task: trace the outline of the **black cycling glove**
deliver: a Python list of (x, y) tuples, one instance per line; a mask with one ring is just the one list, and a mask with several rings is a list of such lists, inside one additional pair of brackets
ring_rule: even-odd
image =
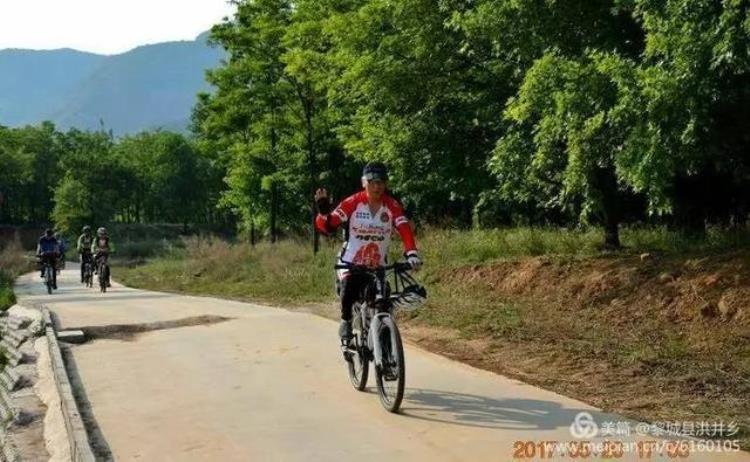
[(324, 198), (319, 198), (316, 202), (317, 208), (319, 213), (323, 215), (326, 215), (330, 213), (331, 209), (331, 204), (330, 200), (326, 197), (322, 197)]

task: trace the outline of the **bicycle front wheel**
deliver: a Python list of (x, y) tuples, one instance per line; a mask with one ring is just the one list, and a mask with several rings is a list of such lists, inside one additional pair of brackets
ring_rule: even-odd
[(108, 271), (108, 267), (105, 265), (101, 265), (98, 274), (99, 280), (100, 290), (102, 293), (106, 293), (107, 289)]
[(53, 279), (51, 275), (50, 274), (51, 271), (55, 270), (50, 267), (46, 267), (45, 270), (45, 282), (48, 294), (51, 295), (53, 290)]
[(394, 320), (391, 317), (390, 322), (383, 324), (379, 334), (380, 346), (382, 354), (382, 364), (376, 367), (376, 383), (381, 403), (388, 412), (397, 413), (403, 399), (405, 384), (405, 363), (403, 346), (400, 334)]

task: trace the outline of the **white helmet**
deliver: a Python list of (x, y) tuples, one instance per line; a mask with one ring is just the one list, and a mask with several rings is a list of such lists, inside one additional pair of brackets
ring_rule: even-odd
[(101, 227), (97, 229), (97, 235), (101, 237), (107, 235), (107, 230), (105, 229), (107, 228)]
[(412, 311), (422, 306), (426, 301), (427, 296), (426, 289), (420, 285), (415, 284), (406, 287), (399, 293), (393, 295), (391, 298), (394, 308), (406, 311)]

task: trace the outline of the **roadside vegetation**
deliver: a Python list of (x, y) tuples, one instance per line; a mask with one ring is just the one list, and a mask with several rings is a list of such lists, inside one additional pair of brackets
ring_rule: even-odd
[[(750, 243), (737, 233), (716, 230), (703, 238), (689, 237), (663, 229), (627, 229), (622, 237), (626, 247), (622, 251), (602, 254), (600, 231), (568, 231), (525, 228), (493, 231), (455, 231), (427, 230), (419, 236), (427, 264), (419, 276), (429, 290), (429, 303), (417, 312), (401, 316), (406, 338), (430, 350), (532, 383), (634, 418), (652, 421), (721, 421), (738, 423), (744, 429), (737, 437), (749, 446), (750, 344)], [(331, 267), (339, 245), (328, 241), (315, 256), (304, 241), (285, 240), (274, 244), (232, 244), (216, 238), (191, 238), (145, 264), (115, 267), (115, 277), (129, 285), (142, 288), (239, 299), (310, 311), (333, 318), (337, 316)]]
[[(0, 314), (16, 303), (16, 299), (13, 289), (13, 285), (16, 277), (32, 269), (32, 264), (23, 248), (19, 237), (16, 233), (12, 238), (8, 239), (4, 238), (0, 239)], [(7, 362), (4, 349), (0, 348), (0, 372), (3, 370)]]
[(0, 311), (4, 311), (14, 304), (16, 300), (13, 291), (13, 284), (16, 277), (32, 269), (32, 262), (21, 245), (20, 241), (17, 237), (4, 243), (0, 241)]

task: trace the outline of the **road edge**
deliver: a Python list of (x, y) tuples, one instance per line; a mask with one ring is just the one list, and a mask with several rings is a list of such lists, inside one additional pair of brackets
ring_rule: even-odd
[(50, 311), (46, 306), (41, 305), (42, 312), (53, 375), (60, 401), (67, 436), (70, 448), (71, 459), (76, 462), (92, 462), (96, 460), (85, 427), (72, 391), (72, 387), (62, 355), (55, 328)]

